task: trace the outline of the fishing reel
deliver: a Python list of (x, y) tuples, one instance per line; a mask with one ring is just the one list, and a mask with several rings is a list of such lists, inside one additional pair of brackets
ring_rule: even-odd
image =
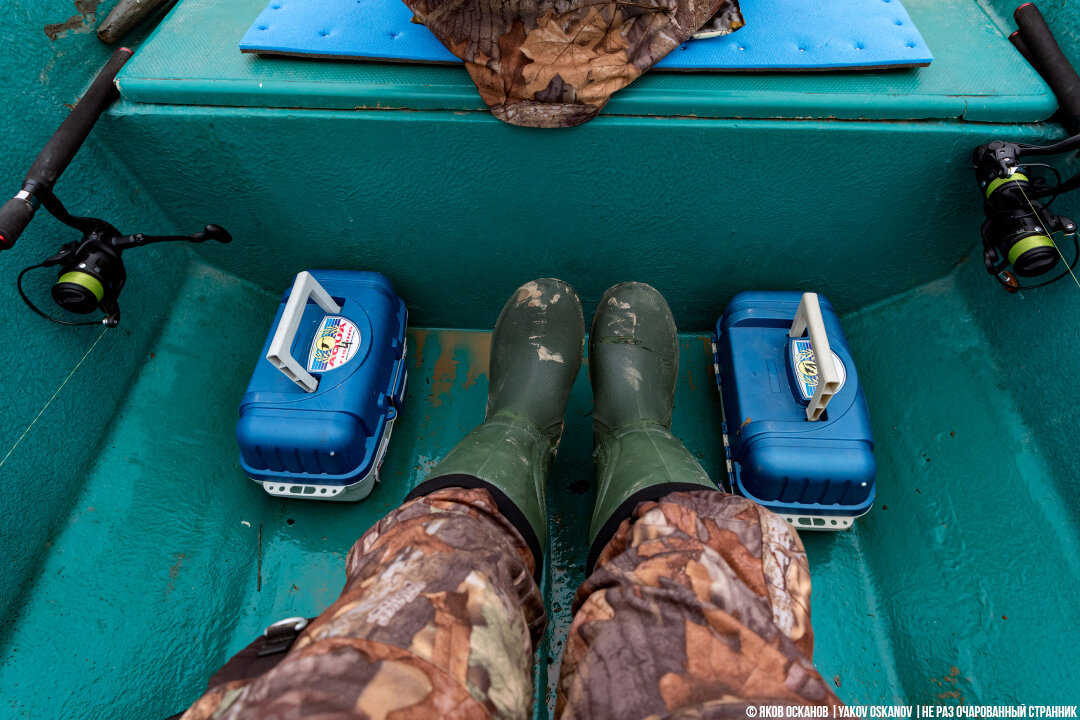
[[(17, 278), (17, 289), (24, 302), (40, 316), (55, 323), (72, 326), (103, 324), (111, 329), (118, 326), (120, 314), (118, 299), (128, 278), (121, 253), (132, 248), (160, 242), (189, 242), (200, 243), (211, 239), (225, 244), (231, 241), (230, 233), (216, 225), (207, 225), (203, 231), (187, 236), (153, 236), (142, 234), (124, 235), (110, 224), (100, 219), (76, 217), (70, 215), (55, 196), (50, 192), (40, 197), (41, 203), (57, 220), (84, 233), (82, 241), (65, 243), (57, 253), (37, 264), (23, 269)], [(23, 277), (33, 269), (59, 266), (58, 277), (51, 290), (52, 298), (61, 308), (79, 314), (88, 314), (99, 308), (107, 316), (101, 321), (73, 322), (56, 318), (44, 312), (33, 303), (24, 291), (22, 285)]]
[[(1019, 29), (1010, 36), (1010, 41), (1053, 90), (1060, 106), (1059, 119), (1072, 137), (1049, 146), (997, 141), (976, 148), (973, 157), (976, 178), (983, 193), (985, 219), (981, 231), (986, 269), (1010, 292), (1047, 286), (1073, 273), (1080, 258), (1080, 244), (1075, 223), (1069, 218), (1053, 214), (1049, 208), (1057, 197), (1080, 187), (1080, 173), (1064, 181), (1056, 167), (1045, 163), (1032, 162), (1032, 158), (1061, 155), (1080, 149), (1080, 78), (1062, 51), (1041, 13), (1033, 3), (1027, 2), (1016, 9), (1014, 16)], [(1053, 236), (1059, 233), (1071, 237), (1074, 251), (1071, 263), (1054, 278), (1034, 284), (1020, 286), (1017, 276), (1027, 278), (1042, 276), (1054, 269), (1060, 260), (1068, 262)], [(1035, 171), (1051, 172), (1056, 179), (1053, 184)]]
[[(1056, 174), (1051, 166), (1039, 163), (1021, 165), (1024, 148), (1020, 144), (997, 141), (975, 149), (974, 158), (977, 179), (984, 195), (984, 211), (986, 218), (981, 230), (986, 269), (1010, 292), (1046, 286), (1061, 279), (1073, 271), (1080, 259), (1080, 241), (1077, 236), (1077, 225), (1069, 218), (1053, 214), (1038, 198), (1052, 195), (1051, 202), (1062, 190), (1059, 175), (1057, 186), (1052, 186), (1032, 172), (1033, 168), (1048, 168)], [(1063, 256), (1053, 237), (1057, 232), (1072, 237), (1074, 247), (1073, 260), (1067, 269), (1050, 280), (1035, 284), (1021, 286), (1016, 276), (1030, 278), (1043, 275), (1051, 271)]]
[[(108, 222), (99, 219), (72, 216), (54, 194), (53, 187), (77, 153), (102, 114), (119, 95), (115, 82), (118, 73), (133, 54), (129, 48), (119, 48), (113, 55), (65, 120), (41, 150), (27, 174), (20, 191), (0, 207), (0, 251), (10, 250), (34, 217), (39, 207), (43, 207), (58, 220), (82, 233), (82, 241), (64, 244), (57, 253), (37, 264), (23, 269), (18, 276), (17, 289), (24, 302), (42, 318), (64, 325), (104, 325), (110, 328), (118, 327), (120, 312), (118, 299), (128, 278), (121, 254), (131, 248), (159, 242), (182, 241), (200, 243), (211, 239), (224, 243), (232, 241), (229, 233), (219, 226), (207, 225), (201, 232), (188, 236), (172, 236), (124, 235)], [(74, 313), (87, 314), (98, 308), (107, 315), (102, 321), (73, 322), (52, 317), (41, 310), (29, 299), (22, 287), (23, 278), (30, 270), (59, 266), (60, 271), (52, 289), (52, 299), (61, 307)]]

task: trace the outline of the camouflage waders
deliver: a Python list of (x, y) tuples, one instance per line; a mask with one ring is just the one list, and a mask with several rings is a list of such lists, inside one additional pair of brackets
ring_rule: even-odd
[[(545, 623), (543, 601), (533, 576), (535, 561), (520, 533), (500, 515), (486, 490), (446, 488), (411, 501), (387, 515), (355, 544), (347, 559), (347, 582), (341, 597), (304, 631), (285, 659), (265, 676), (213, 688), (189, 709), (184, 720), (216, 718), (330, 718), (404, 720), (439, 718), (532, 718), (532, 651)], [(673, 493), (655, 502), (643, 502), (603, 548), (595, 570), (578, 591), (559, 682), (558, 713), (562, 719), (745, 718), (744, 703), (839, 703), (811, 664), (810, 579), (806, 557), (797, 534), (775, 515), (745, 499), (710, 490)]]

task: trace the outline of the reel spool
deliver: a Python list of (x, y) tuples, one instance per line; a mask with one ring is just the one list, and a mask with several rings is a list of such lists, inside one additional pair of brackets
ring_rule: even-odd
[[(1080, 254), (1076, 224), (1069, 218), (1051, 213), (1047, 205), (1035, 200), (1045, 188), (1045, 182), (1033, 181), (1026, 168), (1016, 165), (994, 168), (993, 177), (981, 176), (980, 183), (984, 191), (984, 210), (986, 217), (981, 229), (984, 262), (988, 271), (1010, 292), (1041, 287), (1062, 279), (1076, 267)], [(1051, 272), (1063, 257), (1053, 237), (1058, 232), (1073, 238), (1074, 258), (1066, 270), (1050, 280), (1022, 287), (1016, 277), (1033, 278)]]
[[(118, 298), (128, 279), (121, 253), (132, 248), (159, 242), (204, 242), (211, 239), (226, 244), (232, 239), (227, 231), (216, 225), (207, 225), (203, 231), (187, 236), (149, 236), (142, 234), (124, 235), (102, 220), (66, 217), (58, 219), (86, 232), (82, 241), (68, 243), (62, 246), (59, 252), (39, 263), (23, 269), (17, 278), (17, 288), (21, 298), (39, 316), (59, 324), (74, 326), (103, 324), (110, 328), (118, 327), (120, 313)], [(63, 309), (79, 314), (88, 314), (99, 308), (107, 316), (101, 321), (74, 322), (56, 318), (42, 311), (26, 294), (22, 285), (23, 277), (33, 269), (59, 266), (60, 270), (51, 290), (53, 301)]]

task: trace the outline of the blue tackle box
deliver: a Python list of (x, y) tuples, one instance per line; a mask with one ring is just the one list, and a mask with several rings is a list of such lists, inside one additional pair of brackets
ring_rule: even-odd
[(284, 294), (269, 336), (240, 406), (240, 417), (236, 431), (241, 465), (248, 476), (272, 495), (306, 499), (359, 501), (371, 493), (405, 394), (407, 309), (385, 276), (372, 272), (322, 270), (300, 273), (291, 289)]
[(873, 453), (873, 440), (866, 402), (840, 322), (829, 302), (813, 293), (783, 292), (743, 292), (734, 297), (719, 320), (712, 340), (716, 377), (721, 396), (730, 488), (774, 511), (800, 529), (843, 530), (868, 511), (874, 502), (876, 465)]

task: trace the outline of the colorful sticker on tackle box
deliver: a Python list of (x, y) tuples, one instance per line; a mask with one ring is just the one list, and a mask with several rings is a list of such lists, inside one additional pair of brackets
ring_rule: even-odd
[[(809, 338), (797, 338), (791, 342), (791, 353), (792, 365), (799, 390), (803, 400), (810, 401), (819, 383), (819, 376), (816, 358)], [(831, 352), (840, 382), (836, 390), (837, 393), (846, 381), (846, 369), (842, 362), (835, 352)]]
[(309, 372), (326, 372), (343, 366), (353, 358), (359, 348), (361, 340), (359, 331), (353, 323), (341, 316), (326, 316), (322, 320), (312, 343), (307, 368)]

